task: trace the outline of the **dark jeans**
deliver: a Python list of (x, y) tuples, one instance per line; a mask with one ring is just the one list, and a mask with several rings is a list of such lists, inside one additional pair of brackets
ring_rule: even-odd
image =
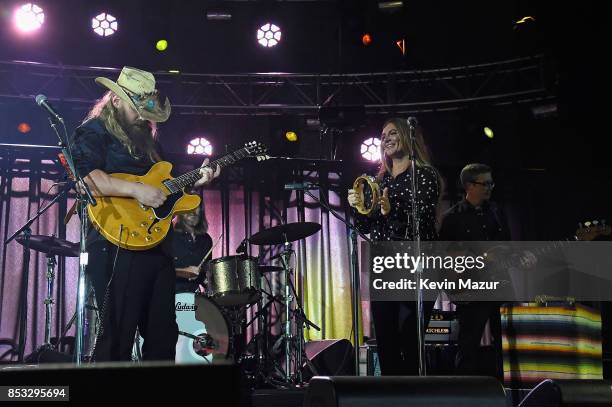
[[(461, 375), (481, 375), (495, 372), (496, 377), (503, 379), (502, 351), (501, 340), (501, 328), (500, 307), (503, 303), (495, 302), (472, 302), (457, 304), (456, 310), (459, 323), (458, 346), (458, 351), (456, 361), (457, 373)], [(481, 340), (487, 320), (490, 320), (491, 333), (493, 337), (493, 344), (495, 365), (482, 370), (480, 347)]]
[[(92, 243), (89, 249), (89, 262), (87, 271), (95, 291), (97, 304), (101, 312), (102, 323), (101, 332), (98, 336), (94, 357), (95, 361), (114, 361), (131, 360), (136, 328), (143, 339), (142, 356), (143, 360), (174, 360), (178, 331), (175, 314), (175, 273), (172, 259), (158, 248), (142, 251), (130, 251), (119, 248), (105, 241)], [(107, 286), (112, 274), (113, 276), (107, 293)]]
[[(372, 301), (371, 306), (371, 313), (375, 328), (377, 348), (382, 375), (418, 375), (418, 343), (416, 309), (416, 302)], [(426, 300), (423, 304), (424, 314), (424, 325), (427, 329), (434, 303)]]

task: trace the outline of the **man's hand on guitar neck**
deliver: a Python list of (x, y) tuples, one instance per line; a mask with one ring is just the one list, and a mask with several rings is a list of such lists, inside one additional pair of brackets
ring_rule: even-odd
[(221, 169), (219, 165), (214, 172), (211, 168), (206, 166), (209, 162), (208, 158), (203, 161), (200, 172), (201, 177), (194, 185), (194, 187), (199, 187), (210, 183), (215, 178), (219, 176)]

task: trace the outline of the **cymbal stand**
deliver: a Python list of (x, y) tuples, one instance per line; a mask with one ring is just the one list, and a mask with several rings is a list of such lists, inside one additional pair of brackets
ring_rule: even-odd
[[(294, 252), (291, 244), (285, 235), (284, 249), (280, 256), (281, 261), (285, 276), (285, 313), (286, 311), (284, 336), (285, 346), (285, 382), (300, 385), (304, 384), (302, 374), (303, 361), (306, 360), (307, 365), (314, 371), (316, 371), (308, 359), (305, 354), (304, 340), (304, 336), (303, 332), (304, 324), (317, 330), (321, 329), (306, 318), (301, 303), (291, 279), (291, 275), (292, 269), (289, 265), (290, 259)], [(294, 372), (291, 371), (292, 344), (296, 347), (295, 352), (295, 357)], [(293, 317), (296, 328), (295, 336), (292, 335), (291, 318)], [(296, 300), (296, 309), (292, 311), (291, 304), (292, 300)]]
[(293, 339), (292, 334), (290, 313), (291, 311), (291, 303), (294, 299), (290, 288), (291, 274), (291, 269), (289, 266), (290, 259), (294, 252), (291, 245), (286, 236), (282, 236), (285, 241), (283, 251), (280, 256), (285, 278), (285, 325), (284, 329), (285, 361), (285, 379), (286, 383), (291, 383), (293, 378), (291, 372), (291, 343)]
[(54, 271), (56, 263), (55, 255), (47, 254), (47, 271), (46, 275), (47, 281), (47, 297), (44, 301), (45, 307), (45, 337), (43, 347), (52, 348), (51, 341), (50, 342), (51, 334), (52, 316), (53, 292), (53, 284), (55, 276), (55, 272)]
[(276, 302), (285, 305), (279, 296), (273, 295), (262, 289), (262, 293), (270, 298), (264, 304), (263, 297), (258, 301), (258, 311), (254, 314), (252, 318), (244, 327), (247, 328), (256, 321), (257, 323), (257, 334), (255, 334), (247, 346), (239, 359), (239, 364), (245, 356), (250, 343), (255, 343), (256, 367), (252, 375), (255, 381), (255, 387), (261, 379), (263, 382), (272, 383), (272, 379), (268, 378), (269, 364), (272, 359), (268, 346), (268, 328), (269, 308)]
[(45, 328), (44, 343), (36, 349), (34, 353), (26, 357), (25, 361), (38, 361), (43, 352), (60, 347), (59, 337), (56, 347), (51, 344), (52, 309), (53, 299), (53, 283), (55, 276), (55, 270), (56, 260), (54, 254), (46, 253), (47, 261), (47, 270), (46, 274), (47, 284), (47, 296), (44, 300), (45, 308)]

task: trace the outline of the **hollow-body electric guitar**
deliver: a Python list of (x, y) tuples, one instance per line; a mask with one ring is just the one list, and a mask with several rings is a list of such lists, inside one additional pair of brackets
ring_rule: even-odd
[[(114, 173), (109, 175), (123, 180), (147, 184), (161, 189), (168, 196), (163, 205), (157, 208), (146, 207), (133, 198), (125, 197), (98, 197), (96, 206), (87, 205), (88, 215), (94, 226), (108, 241), (124, 249), (139, 251), (149, 249), (159, 244), (166, 236), (170, 228), (174, 215), (189, 212), (197, 208), (201, 200), (199, 196), (185, 193), (184, 189), (193, 184), (201, 178), (200, 167), (175, 178), (171, 176), (172, 164), (163, 161), (154, 164), (148, 172), (143, 176), (121, 173)], [(206, 166), (214, 169), (231, 165), (244, 158), (251, 157), (256, 157), (259, 161), (267, 159), (265, 146), (257, 142), (253, 141), (248, 143), (242, 148), (211, 162)]]

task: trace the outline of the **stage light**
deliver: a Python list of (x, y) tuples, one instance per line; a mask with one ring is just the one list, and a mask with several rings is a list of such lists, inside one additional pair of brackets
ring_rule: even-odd
[(103, 12), (98, 15), (92, 19), (92, 28), (94, 32), (100, 36), (105, 37), (112, 35), (118, 30), (118, 23), (117, 19), (113, 16), (107, 13)]
[(225, 21), (229, 21), (232, 19), (232, 15), (229, 11), (219, 10), (208, 10), (206, 13), (206, 19), (208, 20)]
[(17, 129), (20, 133), (25, 134), (30, 132), (31, 131), (31, 127), (28, 123), (24, 122), (21, 122), (17, 127)]
[(276, 46), (280, 42), (281, 38), (281, 32), (280, 28), (276, 25), (271, 23), (266, 23), (258, 29), (257, 34), (257, 39), (260, 45), (267, 47), (271, 47)]
[(537, 119), (556, 116), (558, 112), (558, 107), (556, 103), (549, 104), (536, 106), (531, 107), (531, 111), (535, 119)]
[(531, 16), (526, 16), (516, 21), (513, 27), (513, 29), (517, 30), (521, 27), (530, 25), (531, 24), (535, 23), (535, 18)]
[(168, 46), (168, 44), (167, 40), (163, 39), (160, 40), (156, 42), (156, 49), (161, 52), (166, 50)]
[(31, 3), (28, 3), (21, 6), (15, 10), (14, 17), (15, 25), (19, 31), (26, 33), (34, 31), (40, 28), (44, 22), (45, 16), (43, 9), (35, 4)]
[(380, 11), (387, 12), (394, 12), (400, 10), (403, 6), (403, 1), (379, 1), (378, 3), (378, 7)]
[(298, 136), (296, 132), (292, 131), (287, 131), (285, 134), (285, 139), (291, 142), (297, 142), (298, 140)]
[(372, 42), (372, 36), (368, 33), (367, 33), (362, 36), (362, 42), (364, 46), (367, 46), (371, 44)]
[(405, 57), (406, 52), (406, 48), (405, 39), (401, 39), (397, 41), (396, 40), (396, 44), (400, 50), (403, 56), (404, 55)]
[(209, 156), (212, 155), (212, 146), (210, 142), (205, 138), (201, 137), (198, 137), (191, 140), (187, 146), (187, 153), (191, 155), (205, 155)]
[(380, 161), (381, 157), (381, 153), (380, 148), (381, 142), (379, 138), (368, 138), (363, 141), (361, 145), (360, 152), (363, 158), (369, 161)]
[(494, 137), (494, 133), (492, 129), (490, 127), (486, 126), (483, 129), (483, 131), (486, 137), (490, 139), (493, 139)]

